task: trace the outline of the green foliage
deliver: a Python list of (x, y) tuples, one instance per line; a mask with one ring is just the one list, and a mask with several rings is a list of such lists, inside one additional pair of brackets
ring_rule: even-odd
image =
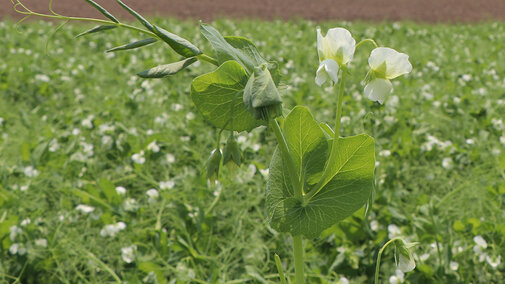
[(141, 47), (157, 42), (157, 39), (153, 38), (148, 38), (141, 40), (132, 42), (127, 44), (115, 47), (107, 50), (106, 52), (115, 52), (123, 50), (135, 49)]
[[(271, 161), (267, 192), (267, 200), (270, 222), (272, 227), (281, 232), (288, 232), (294, 235), (302, 234), (309, 238), (315, 238), (324, 230), (351, 215), (365, 204), (369, 197), (373, 184), (374, 160), (374, 149), (373, 138), (366, 135), (361, 135), (339, 139), (337, 160), (332, 162), (331, 173), (330, 177), (322, 177), (323, 166), (328, 162), (329, 145), (318, 122), (314, 120), (308, 109), (301, 107), (295, 107), (286, 118), (284, 124), (284, 130), (290, 153), (298, 171), (298, 179), (305, 185), (304, 189), (307, 193), (313, 190), (319, 191), (309, 200), (300, 200), (296, 198), (290, 181), (291, 177), (285, 166), (286, 162), (277, 149)], [(320, 190), (317, 186), (320, 178), (324, 178)]]
[[(191, 101), (189, 86), (195, 75), (214, 71), (216, 67), (202, 63), (162, 80), (142, 80), (133, 75), (140, 70), (182, 59), (174, 52), (160, 52), (154, 44), (126, 52), (107, 53), (103, 51), (144, 36), (121, 29), (75, 40), (74, 35), (93, 26), (68, 25), (53, 36), (46, 54), (46, 39), (57, 26), (43, 22), (32, 22), (15, 27), (13, 22), (0, 22), (0, 121), (0, 282), (41, 283), (107, 283), (116, 281), (106, 266), (123, 281), (131, 283), (154, 282), (159, 274), (169, 281), (187, 283), (279, 283), (273, 253), (280, 255), (286, 278), (293, 277), (291, 239), (268, 226), (265, 199), (267, 168), (276, 143), (271, 135), (261, 127), (254, 131), (235, 134), (243, 155), (241, 168), (220, 167), (221, 186), (208, 186), (204, 178), (206, 154), (216, 147), (214, 130), (210, 128)], [(324, 231), (312, 242), (306, 242), (306, 270), (309, 283), (337, 283), (342, 276), (352, 283), (370, 283), (373, 278), (377, 249), (394, 234), (421, 243), (414, 249), (417, 269), (404, 275), (405, 283), (503, 283), (505, 224), (502, 214), (505, 205), (502, 160), (504, 151), (500, 139), (505, 133), (499, 122), (505, 112), (503, 93), (505, 25), (501, 23), (484, 23), (472, 25), (433, 25), (405, 23), (359, 23), (292, 21), (221, 20), (211, 23), (224, 34), (239, 34), (251, 39), (268, 59), (277, 59), (282, 76), (279, 91), (288, 110), (298, 104), (307, 105), (316, 119), (333, 126), (335, 89), (316, 87), (313, 81), (317, 60), (314, 43), (316, 24), (326, 28), (345, 25), (357, 37), (372, 37), (409, 55), (415, 71), (398, 81), (389, 99), (382, 107), (364, 99), (361, 81), (366, 71), (352, 70), (345, 96), (341, 135), (345, 137), (364, 132), (375, 138), (376, 156), (376, 199), (366, 218), (363, 209)], [(168, 27), (206, 52), (213, 50), (205, 39), (197, 35), (194, 21), (154, 19), (159, 26)], [(99, 184), (102, 178), (127, 189), (119, 205), (109, 203)], [(501, 255), (501, 264), (494, 268), (473, 249), (477, 234), (486, 240), (487, 248), (482, 250), (492, 261)], [(381, 279), (386, 282), (396, 271), (392, 252), (386, 252), (381, 268)], [(112, 237), (102, 237), (99, 232), (106, 226), (121, 221), (126, 222), (126, 228)], [(370, 50), (365, 44), (355, 56), (356, 66), (366, 64), (366, 55)], [(133, 262), (127, 263), (122, 256), (122, 249), (135, 245)], [(12, 254), (8, 251), (15, 242), (27, 250), (25, 255)], [(145, 192), (154, 187), (160, 196), (151, 203)], [(132, 155), (142, 152), (145, 159), (143, 165), (132, 162)], [(75, 208), (81, 204), (94, 207), (93, 213), (83, 213)], [(11, 241), (10, 229), (14, 225), (24, 230)], [(161, 181), (174, 181), (173, 188), (160, 189)], [(40, 174), (28, 177), (24, 170), (31, 166)], [(160, 147), (158, 153), (146, 148), (153, 142)], [(330, 128), (321, 126), (328, 140), (332, 135)], [(443, 158), (451, 158), (452, 166), (442, 166)], [(47, 247), (36, 245), (38, 239), (47, 239)], [(24, 219), (31, 219), (31, 224), (20, 226)]]
[(261, 122), (255, 119), (246, 109), (243, 103), (243, 94), (248, 78), (246, 73), (242, 66), (235, 61), (227, 61), (214, 71), (200, 76), (194, 79), (191, 85), (191, 95), (194, 103), (205, 119), (216, 127), (229, 130), (240, 131), (249, 131), (261, 124)]

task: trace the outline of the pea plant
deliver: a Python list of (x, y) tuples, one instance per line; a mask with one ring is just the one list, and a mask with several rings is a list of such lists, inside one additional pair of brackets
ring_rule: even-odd
[[(325, 35), (317, 28), (317, 50), (320, 62), (315, 74), (315, 83), (320, 86), (327, 83), (335, 87), (336, 115), (333, 128), (324, 122), (317, 121), (307, 107), (297, 106), (290, 110), (284, 109), (278, 88), (280, 80), (280, 67), (276, 62), (266, 60), (250, 40), (239, 36), (224, 36), (210, 24), (200, 23), (200, 31), (213, 48), (213, 56), (209, 55), (189, 41), (150, 22), (121, 1), (116, 1), (142, 24), (141, 28), (121, 22), (113, 15), (92, 0), (85, 0), (104, 15), (108, 20), (65, 16), (53, 12), (49, 3), (50, 14), (43, 14), (32, 11), (19, 1), (11, 0), (16, 11), (29, 17), (34, 16), (63, 20), (63, 25), (70, 21), (89, 21), (99, 25), (78, 35), (82, 36), (119, 28), (125, 28), (146, 35), (144, 39), (109, 49), (107, 53), (140, 48), (160, 41), (181, 56), (181, 61), (160, 65), (137, 74), (143, 78), (161, 78), (174, 75), (199, 60), (216, 66), (215, 71), (195, 77), (191, 84), (191, 98), (203, 118), (219, 131), (216, 146), (207, 162), (207, 178), (213, 182), (219, 178), (220, 166), (229, 163), (241, 164), (241, 151), (233, 135), (238, 132), (249, 132), (264, 124), (275, 136), (278, 143), (271, 159), (266, 190), (266, 202), (270, 226), (277, 231), (290, 234), (293, 238), (294, 248), (295, 283), (304, 283), (304, 252), (302, 238), (312, 239), (318, 237), (322, 231), (350, 216), (364, 206), (369, 208), (373, 199), (375, 158), (374, 139), (366, 134), (344, 137), (340, 137), (340, 125), (343, 109), (346, 77), (353, 74), (351, 65), (355, 52), (363, 45), (368, 43), (374, 46), (368, 60), (369, 70), (363, 82), (365, 97), (382, 105), (393, 90), (391, 80), (413, 70), (407, 55), (385, 47), (378, 47), (373, 39), (364, 39), (357, 44), (349, 31), (343, 28), (329, 29)], [(411, 246), (400, 239), (393, 239), (380, 250), (377, 271), (384, 247), (391, 243), (396, 245), (400, 268), (406, 271), (414, 269), (415, 263), (409, 250)], [(282, 284), (286, 281), (278, 255), (276, 261)], [(221, 149), (222, 132), (229, 133), (225, 146)]]

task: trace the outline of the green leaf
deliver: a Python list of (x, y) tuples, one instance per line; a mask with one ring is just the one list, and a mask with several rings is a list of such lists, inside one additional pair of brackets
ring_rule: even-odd
[(247, 83), (248, 77), (243, 67), (238, 63), (234, 61), (227, 61), (214, 71), (200, 76), (194, 79), (191, 86), (191, 93), (192, 99), (198, 109), (206, 120), (216, 127), (229, 130), (242, 131), (249, 131), (263, 123), (255, 119), (245, 108), (243, 101), (243, 91)]
[[(331, 168), (331, 179), (323, 185), (320, 191), (309, 200), (303, 201), (295, 198), (291, 184), (290, 177), (279, 149), (276, 149), (270, 165), (270, 172), (267, 187), (267, 203), (270, 223), (273, 228), (282, 232), (288, 232), (294, 235), (302, 234), (309, 238), (315, 238), (324, 230), (351, 215), (366, 203), (373, 186), (373, 177), (375, 164), (374, 153), (374, 139), (362, 133), (361, 135), (339, 139), (337, 146), (338, 153), (335, 160), (330, 162)], [(304, 133), (315, 132), (306, 136), (296, 135), (296, 130), (288, 130), (292, 127), (307, 125), (312, 129), (317, 122), (311, 121), (304, 113), (305, 119), (311, 122), (301, 122), (292, 126), (285, 126), (285, 131), (293, 131), (295, 135), (286, 135), (290, 149), (301, 149), (302, 154), (298, 156), (298, 166), (304, 165), (304, 145), (321, 144), (321, 136), (325, 134), (314, 130), (310, 131), (305, 130)], [(326, 161), (321, 159), (322, 155), (313, 150), (311, 155), (306, 155), (306, 165), (313, 164), (315, 168), (307, 167), (301, 169), (301, 176), (310, 177), (309, 173), (319, 170), (316, 161), (324, 165)], [(332, 141), (326, 144), (328, 153)], [(296, 114), (301, 119), (302, 115)], [(306, 148), (310, 149), (315, 146)]]
[(134, 49), (148, 45), (153, 43), (157, 41), (157, 39), (153, 38), (148, 38), (146, 39), (145, 39), (137, 41), (123, 45), (112, 48), (106, 51), (107, 52), (114, 52), (124, 50)]
[(154, 30), (153, 25), (148, 22), (148, 21), (135, 11), (121, 1), (120, 0), (116, 0), (120, 6), (121, 6), (137, 19), (140, 23), (146, 27), (149, 31), (154, 32)]
[(111, 14), (105, 9), (95, 2), (91, 0), (84, 0), (87, 2), (97, 9), (100, 12), (106, 17), (113, 21), (114, 22), (119, 23), (119, 21)]
[(178, 62), (162, 65), (149, 69), (143, 71), (138, 73), (137, 75), (143, 78), (162, 78), (171, 75), (175, 74), (197, 61), (196, 57), (192, 57)]
[(154, 26), (154, 33), (158, 36), (170, 46), (174, 51), (183, 56), (187, 58), (197, 56), (203, 53), (197, 47), (187, 40), (183, 38), (169, 32), (157, 26)]
[(76, 38), (78, 38), (85, 35), (93, 33), (95, 33), (112, 29), (117, 28), (117, 26), (115, 25), (100, 25), (81, 33), (76, 36)]
[(255, 67), (267, 62), (259, 53), (256, 47), (252, 42), (245, 38), (232, 36), (224, 37), (213, 27), (207, 24), (200, 23), (201, 32), (205, 38), (210, 42), (216, 53), (217, 60), (220, 64), (229, 60), (234, 60), (241, 64), (246, 70), (248, 74), (252, 73)]
[(153, 262), (143, 262), (138, 264), (139, 269), (147, 274), (153, 271), (159, 284), (160, 283), (167, 283), (167, 280), (163, 272), (164, 270), (161, 266)]
[(328, 143), (323, 131), (313, 117), (309, 110), (306, 107), (296, 106), (289, 114), (284, 121), (283, 130), (288, 146), (290, 154), (298, 172), (298, 176), (299, 180), (312, 185), (318, 182), (323, 170), (328, 154)]
[(120, 198), (115, 189), (115, 188), (114, 184), (110, 181), (106, 179), (102, 178), (99, 182), (100, 187), (105, 195), (109, 203), (113, 203), (116, 204), (119, 202)]

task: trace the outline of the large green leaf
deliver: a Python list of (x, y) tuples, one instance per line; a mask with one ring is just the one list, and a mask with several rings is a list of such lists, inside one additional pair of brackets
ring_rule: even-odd
[(221, 128), (238, 131), (249, 131), (257, 126), (261, 125), (261, 121), (255, 119), (245, 108), (243, 101), (243, 91), (248, 81), (248, 77), (243, 67), (235, 61), (227, 61), (214, 71), (200, 76), (194, 79), (191, 86), (191, 94), (193, 101), (206, 120), (215, 126)]
[[(375, 162), (374, 153), (374, 139), (367, 135), (361, 135), (339, 139), (337, 145), (337, 154), (335, 160), (328, 163), (331, 169), (328, 182), (323, 183), (322, 188), (309, 200), (300, 200), (295, 198), (290, 180), (290, 177), (279, 149), (275, 151), (270, 166), (270, 172), (267, 187), (267, 202), (270, 223), (273, 228), (282, 232), (288, 232), (294, 235), (302, 234), (309, 238), (315, 238), (325, 229), (353, 214), (367, 202), (373, 187), (373, 178)], [(321, 160), (322, 155), (315, 148), (322, 147), (323, 143), (319, 142), (325, 133), (315, 130), (315, 121), (305, 113), (296, 115), (300, 120), (299, 124), (291, 120), (284, 128), (285, 135), (290, 149), (290, 153), (298, 167), (301, 167), (300, 177), (309, 176), (317, 177), (317, 171), (321, 174), (321, 165), (325, 165), (326, 159)], [(326, 143), (326, 154), (329, 150), (331, 143)], [(301, 131), (290, 129), (297, 126)], [(306, 184), (306, 189), (310, 190), (311, 186)], [(297, 132), (308, 134), (305, 136)], [(312, 183), (316, 181), (309, 179)]]

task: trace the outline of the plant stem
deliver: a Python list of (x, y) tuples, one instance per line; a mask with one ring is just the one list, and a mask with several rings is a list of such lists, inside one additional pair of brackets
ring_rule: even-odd
[(379, 251), (376, 264), (375, 277), (375, 282), (373, 283), (378, 284), (379, 282), (379, 272), (381, 257), (383, 252), (388, 245), (401, 238), (397, 237), (395, 238), (394, 238), (385, 243)]
[(290, 176), (290, 178), (294, 192), (294, 197), (302, 201), (303, 197), (302, 188), (299, 179), (294, 163), (289, 153), (289, 150), (286, 141), (278, 123), (274, 118), (270, 122), (270, 126), (273, 130), (275, 134), (282, 156), (284, 160), (287, 165)]
[(302, 235), (296, 235), (298, 236), (293, 236), (294, 248), (295, 273), (295, 284), (304, 284), (304, 275), (303, 271), (304, 267), (303, 254), (303, 248)]
[(277, 255), (279, 254), (275, 254), (275, 260), (281, 283), (282, 284), (286, 284), (286, 282), (282, 267), (282, 264), (279, 256)]
[(338, 95), (337, 100), (336, 120), (335, 123), (334, 137), (330, 154), (328, 161), (325, 167), (323, 175), (320, 181), (315, 188), (311, 191), (307, 193), (304, 199), (304, 203), (306, 203), (322, 189), (327, 182), (327, 178), (329, 174), (329, 166), (328, 162), (336, 160), (338, 139), (340, 135), (340, 130), (342, 111), (342, 107), (343, 97), (345, 82), (345, 72), (346, 71), (342, 70), (342, 77), (340, 82)]

